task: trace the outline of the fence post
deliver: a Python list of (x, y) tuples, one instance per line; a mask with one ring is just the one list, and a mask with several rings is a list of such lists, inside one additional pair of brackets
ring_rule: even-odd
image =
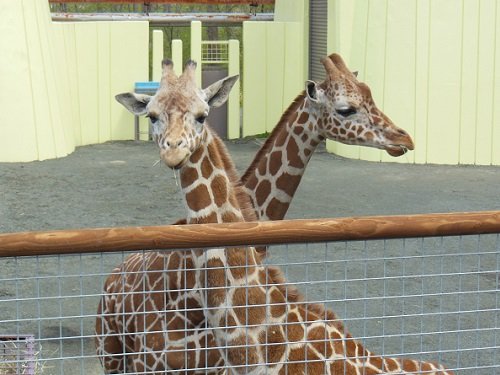
[[(227, 117), (227, 135), (228, 139), (240, 138), (240, 85), (241, 75), (239, 79), (235, 84), (229, 96)], [(240, 65), (239, 40), (229, 40), (228, 51), (228, 76), (240, 74)]]
[(159, 30), (153, 30), (152, 41), (152, 81), (160, 81), (162, 72), (161, 62), (163, 59), (164, 50), (163, 41), (163, 31)]
[(202, 68), (201, 63), (202, 59), (201, 55), (202, 33), (202, 25), (200, 21), (191, 21), (191, 41), (190, 50), (191, 54), (190, 58), (198, 63), (198, 67), (196, 70), (196, 81), (198, 86), (201, 86), (202, 76)]
[(181, 76), (179, 75), (182, 74), (183, 64), (183, 44), (182, 40), (176, 39), (172, 40), (171, 49), (172, 53), (171, 57), (174, 65), (174, 71), (177, 76)]

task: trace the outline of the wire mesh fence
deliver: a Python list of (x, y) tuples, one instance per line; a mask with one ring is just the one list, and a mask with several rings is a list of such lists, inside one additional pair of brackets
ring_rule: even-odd
[(229, 41), (202, 41), (201, 46), (201, 59), (203, 64), (227, 64), (229, 61)]
[[(272, 319), (274, 308), (295, 304), (306, 310), (318, 303), (333, 311), (343, 324), (339, 341), (347, 349), (344, 328), (367, 349), (385, 358), (406, 358), (440, 363), (459, 374), (500, 374), (499, 282), (500, 266), (500, 234), (481, 235), (272, 245), (263, 264), (268, 276), (270, 267), (279, 267), (284, 280), (278, 281), (269, 276), (265, 277), (266, 302), (261, 306), (247, 294), (244, 303), (238, 305), (248, 318), (231, 321), (228, 308), (207, 306), (207, 297), (211, 289), (195, 282), (206, 274), (183, 256), (191, 254), (189, 250), (177, 250), (4, 257), (0, 259), (0, 334), (18, 337), (33, 337), (37, 374), (103, 374), (103, 369), (96, 351), (96, 342), (108, 346), (98, 352), (111, 374), (110, 366), (121, 366), (120, 373), (155, 373), (189, 367), (198, 369), (197, 373), (223, 373), (225, 366), (220, 356), (228, 355), (228, 349), (219, 339), (211, 341), (204, 319), (212, 310), (224, 313), (228, 327), (217, 327), (230, 337), (235, 328), (249, 332), (253, 311), (261, 311), (267, 319), (259, 325), (275, 329), (278, 321), (284, 347), (297, 348), (310, 338), (307, 334), (301, 339), (292, 339), (293, 321)], [(274, 358), (278, 340), (267, 340), (260, 348), (264, 351), (262, 373), (273, 373), (284, 357)], [(247, 339), (241, 345), (244, 364), (228, 373), (243, 373), (256, 369), (251, 366), (251, 347), (260, 345)], [(271, 289), (279, 282), (288, 302), (273, 299)], [(340, 327), (335, 317), (324, 312), (320, 319), (322, 325)], [(320, 357), (307, 353), (294, 359), (296, 363), (321, 361)], [(304, 299), (285, 295), (295, 287)], [(325, 349), (334, 338), (314, 342)], [(9, 363), (20, 367), (22, 359), (9, 357)], [(7, 356), (0, 351), (0, 362), (6, 364)], [(231, 283), (226, 281), (224, 290), (229, 291)], [(252, 267), (245, 266), (246, 278)], [(0, 365), (0, 374), (9, 374)], [(340, 373), (350, 373), (346, 366)], [(114, 281), (109, 279), (114, 268)], [(273, 332), (266, 328), (266, 336)], [(202, 343), (193, 343), (193, 337)]]

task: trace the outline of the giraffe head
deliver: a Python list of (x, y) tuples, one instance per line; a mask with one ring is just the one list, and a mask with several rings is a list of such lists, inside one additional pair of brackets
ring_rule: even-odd
[(316, 116), (318, 129), (323, 137), (347, 144), (368, 146), (386, 150), (392, 156), (399, 156), (414, 148), (413, 142), (409, 134), (395, 125), (384, 113), (377, 108), (367, 85), (357, 80), (356, 74), (351, 72), (338, 54), (333, 54), (321, 60), (327, 73), (325, 81), (319, 84), (312, 81), (306, 81), (306, 94), (312, 109), (310, 115)]
[(238, 78), (238, 75), (227, 77), (214, 83), (205, 89), (198, 89), (195, 80), (196, 63), (190, 59), (186, 64), (183, 73), (178, 77), (174, 74), (172, 61), (167, 59), (162, 62), (163, 71), (159, 89), (154, 96), (131, 93), (125, 93), (115, 96), (116, 100), (122, 104), (131, 112), (136, 115), (146, 115), (150, 120), (152, 126), (154, 138), (160, 148), (160, 157), (169, 168), (180, 169), (189, 158), (198, 148), (206, 136), (207, 131), (205, 121), (211, 108), (220, 107), (228, 98), (230, 90)]

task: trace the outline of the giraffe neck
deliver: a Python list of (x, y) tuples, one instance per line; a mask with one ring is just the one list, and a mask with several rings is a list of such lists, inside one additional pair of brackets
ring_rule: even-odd
[(207, 133), (205, 141), (191, 156), (180, 172), (181, 188), (188, 212), (187, 223), (206, 223), (248, 221), (256, 220), (251, 210), (247, 209), (251, 206), (249, 200), (243, 196), (235, 169), (222, 141), (207, 128)]
[(318, 130), (318, 117), (310, 109), (306, 97), (303, 92), (292, 103), (284, 113), (279, 122), (258, 153), (242, 178), (242, 183), (260, 220), (279, 220), (283, 219), (311, 157), (317, 146), (323, 139)]

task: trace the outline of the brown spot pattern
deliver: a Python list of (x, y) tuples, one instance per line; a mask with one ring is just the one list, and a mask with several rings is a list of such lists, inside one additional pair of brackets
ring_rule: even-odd
[(308, 330), (308, 340), (311, 341), (311, 346), (313, 346), (318, 352), (324, 356), (329, 357), (333, 354), (333, 349), (329, 340), (328, 332), (326, 331), (326, 327), (316, 327)]
[(258, 364), (259, 357), (257, 349), (256, 344), (250, 337), (245, 336), (241, 336), (236, 338), (228, 343), (229, 349), (227, 353), (229, 363), (235, 366), (252, 365)]
[(288, 195), (293, 196), (301, 179), (301, 176), (289, 175), (291, 174), (284, 173), (277, 179), (276, 183), (276, 187), (281, 190), (287, 193)]
[(292, 312), (288, 314), (287, 320), (285, 320), (289, 323), (285, 326), (285, 335), (289, 342), (295, 342), (300, 341), (304, 339), (304, 330), (300, 322), (296, 313)]
[[(207, 292), (207, 305), (210, 307), (215, 307), (220, 306), (226, 297), (226, 284), (230, 284), (229, 280), (226, 280), (224, 266), (223, 262), (219, 259), (209, 259), (207, 263), (207, 268), (215, 268), (206, 273), (207, 283), (207, 287), (211, 288)], [(202, 275), (202, 280), (203, 280), (205, 275)]]
[(210, 205), (211, 200), (208, 189), (205, 185), (199, 185), (193, 190), (186, 194), (186, 200), (188, 205), (190, 209), (196, 212)]
[(304, 124), (308, 121), (309, 115), (308, 113), (304, 112), (302, 112), (299, 117), (297, 123), (300, 124)]
[(282, 155), (281, 151), (276, 151), (272, 153), (271, 152), (269, 163), (269, 170), (270, 174), (274, 176), (279, 170), (282, 164)]
[(262, 324), (265, 319), (265, 303), (266, 299), (265, 292), (258, 286), (251, 287), (245, 286), (236, 289), (233, 296), (233, 310), (238, 320), (244, 325), (253, 325)]
[(222, 222), (225, 223), (233, 222), (237, 222), (241, 221), (239, 217), (232, 212), (227, 212), (227, 211), (222, 214)]
[(289, 162), (289, 164), (293, 167), (298, 168), (302, 168), (305, 166), (304, 165), (299, 155), (299, 148), (294, 138), (290, 138), (290, 140), (287, 146), (287, 151)]
[(210, 184), (212, 192), (214, 197), (215, 203), (218, 207), (220, 207), (225, 203), (227, 202), (228, 198), (228, 189), (227, 182), (226, 178), (221, 175), (217, 175), (219, 176), (214, 177)]
[(288, 133), (286, 132), (281, 132), (277, 138), (275, 144), (275, 146), (280, 147), (284, 145), (288, 136)]
[(205, 157), (201, 163), (201, 172), (203, 177), (206, 178), (210, 177), (212, 175), (213, 171), (213, 169), (212, 164), (208, 158), (209, 157)]
[(221, 159), (219, 151), (214, 143), (214, 141), (207, 146), (209, 156), (210, 154), (212, 158), (211, 160), (215, 168), (219, 169), (223, 169), (224, 167), (222, 159)]
[(282, 213), (288, 209), (289, 205), (288, 201), (284, 203), (275, 198), (272, 198), (268, 205), (266, 209), (266, 214), (270, 220), (277, 220), (277, 219), (282, 217)]
[(257, 203), (260, 207), (263, 204), (269, 195), (271, 191), (271, 184), (270, 182), (266, 180), (262, 180), (258, 185), (256, 190), (255, 191)]
[(198, 174), (195, 168), (184, 168), (181, 174), (181, 184), (182, 188), (187, 188), (185, 187), (189, 186), (195, 182), (198, 178)]
[(286, 348), (286, 344), (282, 344), (286, 341), (283, 334), (281, 326), (277, 325), (272, 325), (267, 327), (267, 329), (261, 332), (259, 336), (259, 343), (268, 343), (264, 349), (264, 358), (266, 361), (266, 363), (276, 363), (281, 361), (285, 352)]
[(273, 288), (270, 293), (270, 298), (273, 302), (273, 303), (270, 307), (270, 312), (272, 317), (277, 318), (283, 316), (286, 312), (285, 299), (281, 292), (276, 288)]
[(198, 163), (199, 161), (203, 155), (203, 148), (200, 148), (195, 151), (194, 151), (190, 157), (190, 161), (194, 164)]

